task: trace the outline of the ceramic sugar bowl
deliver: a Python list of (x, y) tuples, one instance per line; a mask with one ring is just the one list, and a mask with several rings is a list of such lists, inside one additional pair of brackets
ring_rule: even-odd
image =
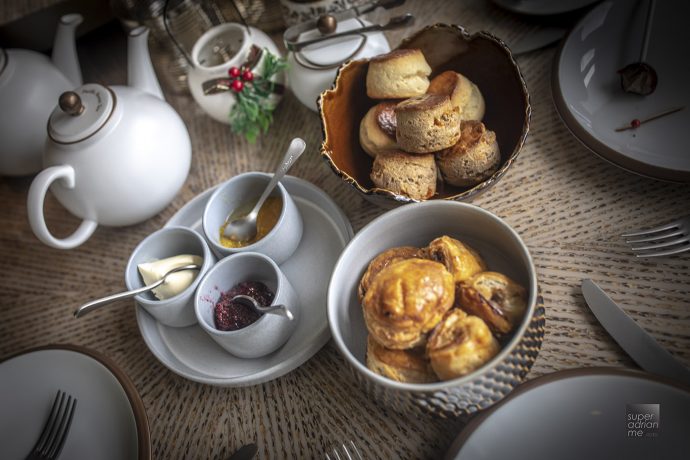
[[(48, 121), (48, 135), (43, 158), (44, 170), (33, 180), (28, 197), (28, 215), (32, 230), (41, 241), (50, 246), (63, 249), (73, 248), (85, 242), (100, 224), (110, 226), (126, 226), (143, 221), (158, 213), (170, 202), (186, 180), (191, 162), (191, 143), (184, 123), (172, 107), (165, 102), (150, 61), (147, 45), (148, 30), (142, 26), (130, 32), (128, 43), (128, 86), (116, 86), (108, 87), (97, 84), (86, 84), (75, 90), (62, 94)], [(44, 198), (49, 188), (64, 207), (83, 220), (77, 230), (70, 236), (60, 239), (52, 235), (46, 225), (43, 209)]]
[[(248, 27), (235, 23), (224, 23), (208, 30), (196, 41), (190, 57), (192, 66), (188, 73), (188, 83), (191, 94), (202, 109), (210, 116), (221, 123), (230, 124), (230, 112), (236, 101), (236, 96), (229, 73), (231, 68), (250, 70), (255, 75), (262, 75), (267, 53), (281, 58), (281, 53), (270, 37), (260, 30), (253, 27)], [(274, 106), (280, 101), (286, 78), (285, 73), (281, 71), (270, 78), (274, 83), (274, 91), (268, 101)], [(238, 74), (238, 83), (242, 81)]]

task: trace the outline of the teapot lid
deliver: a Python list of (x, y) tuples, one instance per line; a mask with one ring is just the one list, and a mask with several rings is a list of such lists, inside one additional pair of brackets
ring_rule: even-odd
[(51, 114), (48, 123), (48, 133), (50, 138), (57, 143), (68, 144), (79, 142), (95, 134), (109, 119), (115, 106), (116, 101), (115, 94), (108, 88), (98, 84), (86, 84), (75, 90), (61, 93), (58, 104)]
[[(364, 44), (366, 40), (366, 36), (363, 34), (359, 35), (351, 35), (324, 41), (307, 46), (298, 52), (299, 56), (309, 63), (317, 66), (328, 67), (338, 65), (355, 55)], [(366, 24), (358, 18), (351, 18), (337, 23), (337, 26), (333, 33), (339, 33), (361, 28)], [(299, 37), (299, 41), (304, 41), (320, 37), (321, 33), (314, 29), (303, 32)]]

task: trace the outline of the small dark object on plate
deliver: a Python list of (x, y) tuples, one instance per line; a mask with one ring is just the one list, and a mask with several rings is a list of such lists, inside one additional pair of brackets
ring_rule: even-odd
[(231, 331), (241, 329), (253, 323), (260, 318), (260, 314), (250, 307), (240, 302), (231, 300), (238, 295), (245, 295), (253, 298), (260, 304), (264, 306), (271, 305), (275, 294), (263, 283), (255, 281), (247, 281), (236, 285), (228, 291), (223, 293), (214, 308), (214, 322), (216, 329), (223, 331)]
[(621, 81), (621, 86), (624, 91), (630, 93), (642, 95), (646, 96), (654, 92), (657, 86), (658, 80), (657, 74), (653, 67), (646, 63), (642, 62), (630, 64), (618, 71)]

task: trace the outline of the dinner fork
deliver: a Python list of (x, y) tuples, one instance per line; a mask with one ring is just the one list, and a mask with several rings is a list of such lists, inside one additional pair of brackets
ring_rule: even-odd
[(76, 405), (77, 400), (71, 396), (60, 390), (59, 389), (56, 395), (48, 418), (45, 423), (42, 433), (34, 446), (26, 458), (26, 460), (56, 460), (60, 454), (65, 441), (69, 432)]
[(344, 443), (340, 446), (336, 446), (332, 451), (332, 454), (326, 453), (326, 460), (364, 460), (360, 453), (353, 441), (348, 442)]
[(637, 257), (652, 257), (665, 256), (677, 254), (690, 250), (690, 215), (654, 228), (636, 230), (622, 235), (635, 253)]

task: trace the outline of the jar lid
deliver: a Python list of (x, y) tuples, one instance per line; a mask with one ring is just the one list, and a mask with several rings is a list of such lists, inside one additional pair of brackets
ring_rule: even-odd
[(58, 104), (51, 114), (48, 123), (48, 136), (57, 143), (68, 144), (79, 142), (95, 134), (108, 120), (115, 106), (115, 96), (111, 89), (98, 84), (87, 84), (75, 90), (61, 93)]
[[(302, 58), (312, 64), (325, 67), (337, 65), (352, 57), (360, 48), (364, 43), (367, 38), (363, 35), (351, 35), (337, 38), (310, 45), (304, 48), (298, 53)], [(360, 20), (356, 18), (351, 18), (338, 23), (334, 33), (339, 33), (363, 27), (364, 23)], [(317, 30), (308, 30), (299, 35), (299, 41), (306, 41), (320, 37), (321, 33)]]

